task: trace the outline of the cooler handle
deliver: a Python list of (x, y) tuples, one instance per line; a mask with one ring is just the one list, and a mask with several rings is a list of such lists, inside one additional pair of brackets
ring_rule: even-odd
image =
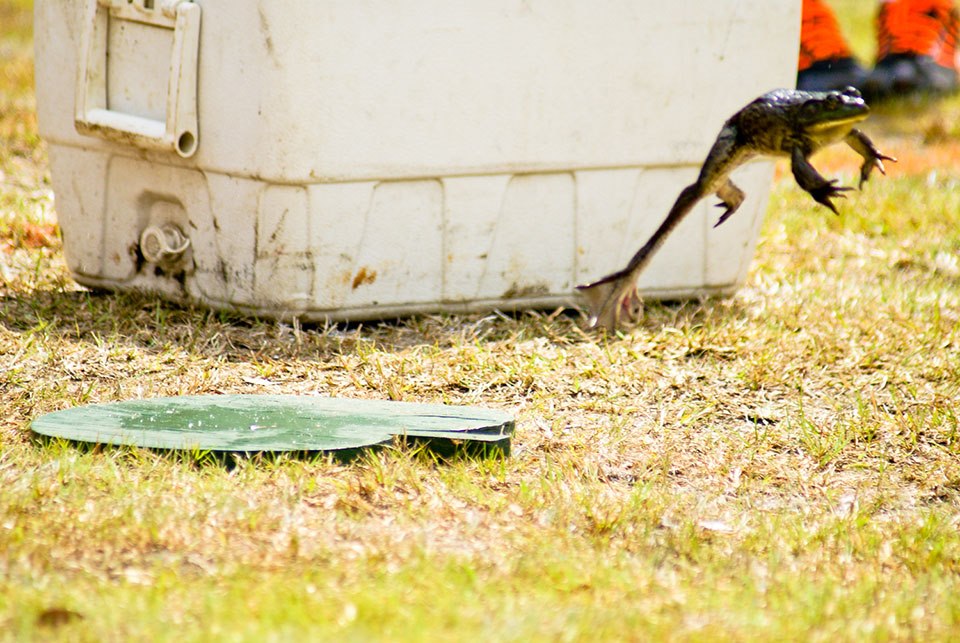
[[(197, 73), (201, 7), (190, 0), (89, 0), (86, 11), (81, 55), (76, 88), (75, 125), (78, 132), (144, 148), (173, 151), (185, 158), (192, 156), (198, 147), (197, 98)], [(107, 109), (107, 40), (109, 19), (127, 20), (173, 30), (173, 42), (167, 91), (166, 120), (161, 121)]]

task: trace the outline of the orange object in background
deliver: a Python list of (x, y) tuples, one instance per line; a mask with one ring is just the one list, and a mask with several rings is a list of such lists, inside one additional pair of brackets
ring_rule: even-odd
[(798, 66), (799, 71), (806, 70), (818, 61), (843, 59), (852, 57), (852, 53), (841, 31), (840, 27), (832, 10), (823, 0), (803, 0), (802, 7), (801, 39)]
[(877, 34), (877, 54), (874, 68), (868, 72), (854, 58), (829, 3), (824, 0), (803, 0), (797, 85), (799, 89), (820, 91), (840, 89), (848, 85), (856, 86), (870, 99), (915, 93), (950, 93), (960, 87), (957, 72), (957, 42), (960, 31), (960, 16), (953, 0), (885, 0), (879, 3), (876, 21)]
[(945, 67), (955, 67), (958, 24), (958, 14), (953, 0), (889, 0), (881, 3), (877, 18), (877, 61), (881, 60), (892, 54), (904, 54), (929, 55), (936, 63)]

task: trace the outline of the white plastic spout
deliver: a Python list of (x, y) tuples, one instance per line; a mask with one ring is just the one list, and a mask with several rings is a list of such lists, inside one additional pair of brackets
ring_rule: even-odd
[(148, 262), (165, 267), (172, 267), (180, 263), (192, 243), (176, 225), (166, 224), (162, 226), (149, 226), (142, 231), (140, 238), (140, 252)]

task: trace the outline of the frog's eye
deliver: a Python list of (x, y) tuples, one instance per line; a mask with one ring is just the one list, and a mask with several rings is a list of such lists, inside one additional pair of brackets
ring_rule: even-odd
[(860, 91), (856, 88), (852, 86), (847, 86), (842, 90), (842, 94), (848, 97), (857, 98), (861, 98), (862, 96)]
[(843, 102), (841, 96), (835, 93), (831, 93), (833, 94), (828, 95), (825, 102), (828, 109), (835, 109), (840, 107)]

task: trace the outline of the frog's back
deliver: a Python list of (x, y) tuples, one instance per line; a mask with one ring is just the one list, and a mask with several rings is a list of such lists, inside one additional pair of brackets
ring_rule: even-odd
[(730, 120), (737, 127), (739, 144), (759, 153), (777, 155), (789, 153), (790, 144), (795, 136), (795, 112), (810, 98), (809, 93), (792, 90), (778, 89), (766, 93), (748, 104)]

